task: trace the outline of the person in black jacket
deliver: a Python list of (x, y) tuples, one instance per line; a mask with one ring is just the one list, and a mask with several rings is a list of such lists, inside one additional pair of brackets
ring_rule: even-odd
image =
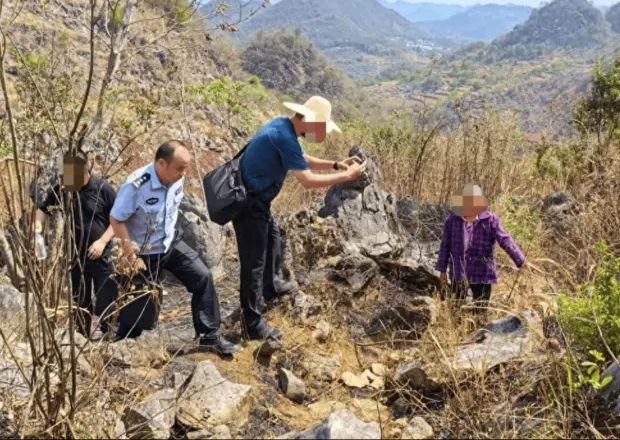
[(108, 317), (111, 313), (117, 290), (111, 262), (111, 240), (114, 234), (109, 221), (109, 217), (116, 195), (111, 185), (102, 178), (91, 174), (88, 157), (80, 154), (74, 157), (65, 156), (63, 162), (63, 183), (54, 185), (45, 196), (36, 197), (36, 187), (30, 191), (37, 208), (35, 216), (35, 233), (41, 234), (47, 216), (59, 209), (73, 227), (71, 281), (76, 310), (75, 314), (78, 331), (86, 336), (90, 336), (92, 314), (100, 316), (100, 328), (104, 334), (108, 331)]

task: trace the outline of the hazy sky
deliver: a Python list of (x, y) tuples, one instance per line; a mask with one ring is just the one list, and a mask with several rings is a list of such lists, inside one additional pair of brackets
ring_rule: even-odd
[[(526, 5), (534, 7), (537, 7), (544, 3), (549, 3), (538, 0), (404, 0), (413, 3), (432, 3), (455, 4), (465, 5), (482, 4), (490, 3), (503, 4), (517, 4)], [(620, 0), (595, 0), (594, 5), (611, 5), (616, 3)]]

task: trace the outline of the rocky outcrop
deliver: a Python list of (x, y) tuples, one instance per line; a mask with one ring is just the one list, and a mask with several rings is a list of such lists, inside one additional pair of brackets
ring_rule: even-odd
[(225, 227), (220, 226), (209, 220), (207, 209), (205, 203), (199, 198), (192, 196), (185, 196), (181, 202), (178, 221), (178, 225), (183, 233), (183, 240), (191, 246), (199, 255), (201, 259), (216, 277), (222, 275), (223, 271), (223, 263), (222, 242), (225, 235)]
[(564, 192), (555, 192), (548, 195), (541, 203), (541, 219), (547, 224), (555, 234), (560, 235), (568, 231), (571, 227), (574, 221), (577, 210), (577, 205), (575, 200)]
[[(282, 220), (292, 257), (293, 266), (299, 281), (304, 284), (311, 280), (327, 279), (336, 285), (339, 291), (352, 295), (361, 293), (377, 278), (381, 275), (414, 294), (435, 291), (438, 286), (438, 278), (433, 266), (446, 211), (444, 207), (431, 205), (420, 207), (411, 198), (400, 202), (399, 209), (394, 197), (380, 189), (380, 176), (376, 163), (360, 148), (353, 148), (349, 154), (367, 160), (367, 170), (359, 180), (334, 186), (329, 189), (317, 212), (311, 209), (306, 209)], [(408, 222), (409, 227), (426, 233), (415, 233), (427, 241), (419, 241), (400, 224), (408, 215), (414, 216)]]
[(345, 247), (349, 249), (370, 257), (395, 257), (401, 254), (405, 245), (399, 220), (397, 214), (395, 199), (379, 188), (380, 175), (376, 163), (361, 149), (355, 147), (349, 152), (349, 156), (357, 156), (368, 163), (365, 175), (357, 181), (336, 185), (328, 191), (324, 201), (324, 205), (319, 211), (319, 217), (334, 217), (346, 240)]

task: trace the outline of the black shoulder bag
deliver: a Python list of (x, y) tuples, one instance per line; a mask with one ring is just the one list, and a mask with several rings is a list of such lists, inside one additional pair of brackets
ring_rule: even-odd
[(203, 179), (203, 185), (206, 197), (208, 211), (210, 219), (218, 224), (223, 225), (234, 219), (244, 207), (247, 201), (247, 192), (242, 178), (240, 166), (242, 157), (249, 144), (248, 143), (229, 161), (209, 172)]

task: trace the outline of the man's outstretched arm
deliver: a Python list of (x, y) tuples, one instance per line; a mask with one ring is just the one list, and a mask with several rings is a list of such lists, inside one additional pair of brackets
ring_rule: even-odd
[(360, 158), (356, 156), (348, 158), (342, 161), (334, 161), (322, 159), (309, 155), (304, 153), (304, 159), (308, 165), (309, 169), (315, 171), (328, 171), (326, 170), (334, 171), (334, 163), (336, 163), (339, 171), (346, 171), (351, 164), (356, 163), (360, 163), (362, 162)]
[(357, 163), (352, 165), (345, 171), (329, 174), (318, 174), (314, 173), (310, 170), (296, 171), (291, 172), (305, 189), (323, 188), (358, 179), (364, 171), (366, 167), (366, 163), (358, 164)]

